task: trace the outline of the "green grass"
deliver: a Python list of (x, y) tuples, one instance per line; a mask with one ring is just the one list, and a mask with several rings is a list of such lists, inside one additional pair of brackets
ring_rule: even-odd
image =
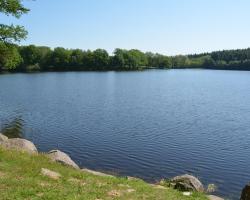
[[(162, 200), (206, 200), (205, 195), (196, 193), (188, 197), (181, 195), (183, 194), (170, 188), (162, 189), (153, 187), (141, 180), (128, 180), (127, 178), (107, 177), (101, 177), (67, 167), (60, 164), (51, 162), (45, 155), (28, 155), (30, 154), (7, 150), (0, 148), (0, 200), (36, 200), (40, 199), (47, 200), (63, 200), (67, 199), (88, 200), (122, 199), (133, 200), (139, 199)], [(54, 180), (41, 174), (41, 168), (46, 168), (61, 174), (61, 178), (57, 180)]]

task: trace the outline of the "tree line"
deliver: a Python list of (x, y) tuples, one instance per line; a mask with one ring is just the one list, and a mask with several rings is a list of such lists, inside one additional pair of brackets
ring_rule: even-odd
[[(92, 51), (88, 50), (84, 51), (80, 49), (67, 49), (60, 47), (53, 49), (46, 47), (41, 47), (33, 45), (25, 46), (20, 46), (16, 44), (27, 37), (27, 32), (23, 26), (15, 25), (0, 24), (0, 71), (47, 71), (98, 70), (141, 70), (149, 68), (162, 68), (166, 69), (189, 68), (229, 69), (244, 70), (250, 70), (250, 48), (246, 49), (217, 51), (216, 52), (190, 55), (167, 56), (155, 53), (147, 52), (145, 53), (136, 49), (129, 50), (121, 49), (116, 49), (111, 56), (105, 49), (99, 49)], [(18, 18), (29, 12), (28, 8), (24, 7), (21, 0), (0, 0), (0, 13)]]
[(105, 49), (99, 49), (92, 51), (88, 50), (84, 51), (80, 49), (67, 49), (60, 47), (52, 49), (48, 47), (42, 47), (33, 45), (25, 46), (19, 46), (2, 42), (0, 42), (0, 70), (3, 71), (60, 71), (80, 71), (95, 70), (99, 71), (106, 70), (141, 70), (151, 68), (169, 69), (188, 68), (226, 69), (246, 70), (250, 70), (250, 49), (215, 51), (217, 52), (189, 55), (167, 56), (155, 53), (147, 52), (145, 53), (136, 49), (129, 50), (121, 49), (116, 49), (111, 56)]
[[(60, 71), (83, 70), (141, 70), (149, 67), (166, 68), (170, 68), (170, 57), (165, 56), (158, 54), (148, 53), (144, 53), (138, 50), (134, 49), (130, 50), (120, 49), (116, 49), (113, 54), (114, 55), (109, 55), (107, 51), (103, 49), (99, 49), (92, 51), (88, 50), (84, 51), (80, 49), (67, 49), (60, 47), (53, 49), (46, 47), (39, 47), (34, 45), (24, 46), (20, 46), (12, 45), (12, 47), (5, 47), (5, 43), (0, 46), (0, 66), (2, 70), (15, 71)], [(9, 53), (8, 57), (8, 51), (12, 51)]]

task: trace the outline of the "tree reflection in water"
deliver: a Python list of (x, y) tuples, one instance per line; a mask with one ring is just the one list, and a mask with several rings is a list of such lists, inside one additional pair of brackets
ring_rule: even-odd
[(4, 124), (2, 129), (1, 132), (3, 134), (10, 138), (22, 138), (23, 136), (23, 131), (24, 121), (21, 116), (19, 116), (11, 120)]

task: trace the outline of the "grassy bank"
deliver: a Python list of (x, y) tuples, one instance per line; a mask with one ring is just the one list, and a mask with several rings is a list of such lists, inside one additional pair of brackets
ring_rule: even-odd
[[(184, 200), (204, 200), (207, 198), (202, 194), (194, 194), (188, 197), (179, 192), (169, 188), (164, 189), (154, 187), (140, 180), (128, 180), (127, 178), (105, 177), (96, 176), (94, 175), (67, 167), (60, 164), (51, 162), (45, 155), (28, 155), (30, 154), (7, 150), (0, 148), (0, 200), (12, 200), (16, 199), (35, 200), (39, 199), (50, 200), (77, 199), (82, 200), (127, 199), (131, 200), (131, 199)], [(41, 174), (41, 168), (45, 168), (57, 172), (62, 176), (58, 179), (53, 179)]]

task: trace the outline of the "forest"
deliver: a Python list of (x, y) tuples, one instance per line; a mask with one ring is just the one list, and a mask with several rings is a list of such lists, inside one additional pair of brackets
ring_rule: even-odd
[(0, 71), (19, 72), (42, 71), (88, 71), (92, 70), (94, 71), (117, 70), (140, 70), (153, 68), (166, 69), (191, 68), (218, 69), (241, 70), (250, 70), (250, 48), (246, 49), (217, 51), (210, 53), (187, 55), (167, 56), (156, 53), (147, 52), (145, 53), (139, 50), (133, 49), (129, 50), (121, 49), (116, 49), (111, 56), (105, 49), (99, 49), (92, 51), (90, 50), (84, 51), (80, 49), (67, 49), (60, 47), (52, 49), (48, 47), (31, 45), (25, 46), (18, 46), (18, 45), (1, 42), (0, 45)]

